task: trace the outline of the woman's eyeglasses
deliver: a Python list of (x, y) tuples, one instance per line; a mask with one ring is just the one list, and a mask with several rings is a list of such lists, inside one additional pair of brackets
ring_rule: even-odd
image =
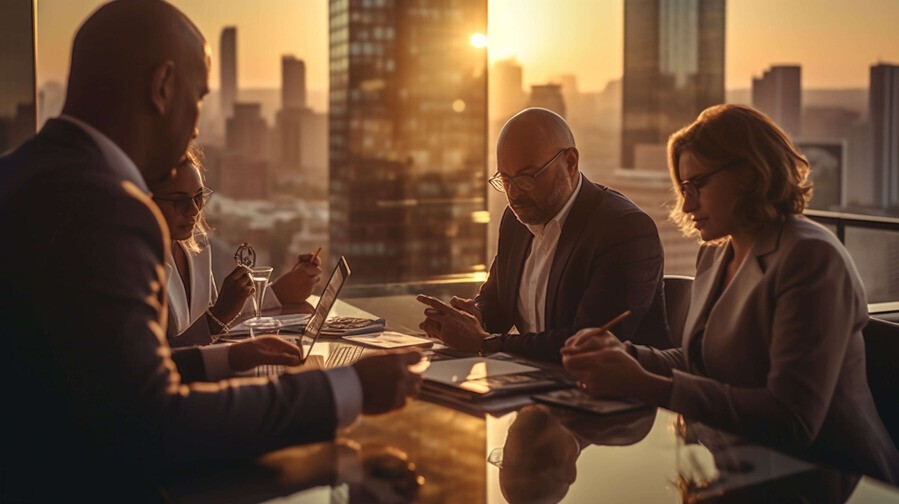
[(198, 212), (202, 210), (208, 202), (214, 192), (210, 189), (204, 187), (199, 193), (194, 196), (188, 196), (177, 198), (172, 198), (152, 197), (156, 201), (163, 201), (171, 203), (173, 206), (174, 210), (180, 214), (189, 214), (195, 207)]
[(738, 158), (730, 162), (719, 168), (703, 174), (698, 175), (680, 182), (680, 188), (681, 194), (685, 197), (689, 197), (695, 200), (699, 197), (701, 188), (706, 184), (711, 176), (739, 165), (743, 160)]

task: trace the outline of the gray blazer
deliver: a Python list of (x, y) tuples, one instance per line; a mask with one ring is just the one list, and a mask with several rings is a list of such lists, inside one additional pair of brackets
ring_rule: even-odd
[(93, 500), (131, 500), (163, 470), (235, 458), (245, 458), (285, 445), (332, 439), (338, 422), (329, 381), (323, 372), (313, 371), (267, 379), (248, 379), (188, 385), (187, 375), (204, 375), (198, 349), (186, 349), (175, 362), (165, 336), (167, 310), (163, 258), (166, 233), (161, 215), (149, 197), (107, 163), (97, 144), (82, 130), (67, 121), (50, 120), (36, 137), (0, 161), (0, 226), (8, 240), (0, 250), (0, 280), (7, 298), (0, 305), (0, 324), (4, 338), (4, 400), (16, 413), (5, 415), (7, 430), (3, 437), (2, 500), (56, 500), (55, 492), (72, 495), (88, 491)]
[[(661, 351), (636, 345), (637, 360), (651, 372), (674, 377), (670, 408), (688, 417), (839, 467), (869, 474), (895, 484), (899, 479), (899, 455), (880, 419), (867, 384), (862, 330), (867, 322), (867, 302), (861, 281), (849, 254), (830, 231), (804, 217), (795, 216), (763, 233), (731, 282), (715, 300), (732, 247), (704, 247), (700, 250), (682, 348)], [(689, 355), (690, 343), (703, 330), (701, 354), (706, 373), (702, 376)]]

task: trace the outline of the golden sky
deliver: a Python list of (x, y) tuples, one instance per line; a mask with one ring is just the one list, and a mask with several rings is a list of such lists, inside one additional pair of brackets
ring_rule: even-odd
[[(899, 0), (728, 0), (727, 9), (726, 88), (749, 88), (753, 75), (759, 75), (772, 64), (799, 63), (803, 68), (803, 87), (867, 87), (870, 65), (880, 61), (899, 64)], [(623, 19), (623, 0), (489, 0), (490, 61), (514, 57), (524, 66), (525, 85), (546, 82), (557, 74), (576, 74), (580, 90), (601, 90), (609, 80), (622, 76)], [(240, 87), (279, 87), (281, 54), (293, 54), (307, 62), (308, 89), (326, 91), (328, 75), (327, 0), (171, 0), (199, 25), (217, 55), (221, 27), (237, 25), (239, 81)], [(71, 41), (79, 24), (102, 0), (38, 0), (38, 82), (65, 81)], [(214, 60), (211, 87), (218, 88), (218, 64)]]

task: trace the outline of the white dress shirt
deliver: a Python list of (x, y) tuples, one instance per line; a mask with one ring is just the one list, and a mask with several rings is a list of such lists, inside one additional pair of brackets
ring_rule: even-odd
[(521, 323), (517, 330), (522, 334), (545, 331), (545, 314), (547, 285), (555, 253), (564, 223), (583, 184), (583, 178), (579, 173), (577, 185), (569, 199), (556, 215), (544, 225), (536, 225), (524, 224), (533, 236), (528, 256), (525, 261), (519, 285), (518, 310)]
[[(350, 425), (362, 411), (362, 392), (361, 383), (355, 370), (351, 367), (325, 370), (334, 399), (339, 427)], [(107, 164), (124, 179), (132, 183), (149, 195), (150, 192), (142, 175), (133, 160), (114, 142), (95, 128), (73, 116), (61, 115), (57, 118), (74, 124), (86, 132), (98, 146)], [(205, 296), (194, 288), (200, 284), (212, 285), (211, 264), (210, 258), (210, 267), (202, 270), (209, 275), (210, 280), (206, 281), (196, 268), (189, 268), (192, 287), (191, 307), (188, 311), (184, 286), (174, 268), (168, 268), (168, 287), (167, 298), (170, 304), (173, 298), (172, 285), (174, 276), (180, 289), (180, 294), (183, 298), (182, 310), (173, 310), (174, 316), (187, 315), (177, 322), (189, 321), (179, 332), (184, 331), (195, 319), (193, 315), (195, 306), (205, 305), (200, 313), (205, 313), (215, 289), (210, 287)], [(236, 374), (230, 367), (228, 353), (228, 345), (211, 345), (199, 347), (204, 364), (208, 381), (214, 381), (232, 377)], [(169, 249), (166, 259), (166, 264), (171, 256)], [(178, 296), (176, 288), (173, 296)]]

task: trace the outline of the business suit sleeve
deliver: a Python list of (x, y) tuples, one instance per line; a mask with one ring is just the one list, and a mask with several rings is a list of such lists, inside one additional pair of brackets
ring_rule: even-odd
[(178, 348), (199, 345), (204, 345), (212, 343), (213, 339), (211, 330), (205, 313), (198, 318), (184, 331), (177, 335), (169, 337), (169, 343), (174, 348)]
[(334, 402), (325, 373), (313, 371), (270, 379), (248, 379), (186, 385), (175, 366), (164, 334), (165, 308), (163, 301), (164, 271), (162, 265), (161, 217), (150, 202), (132, 186), (126, 195), (120, 190), (98, 200), (97, 208), (78, 214), (70, 226), (61, 226), (57, 239), (68, 247), (54, 247), (48, 266), (68, 280), (61, 288), (48, 292), (50, 308), (62, 316), (47, 317), (45, 334), (54, 335), (54, 351), (65, 378), (64, 383), (80, 418), (88, 419), (98, 443), (110, 445), (110, 451), (147, 455), (142, 462), (152, 469), (183, 466), (202, 461), (245, 457), (285, 445), (333, 438), (336, 422)]
[(504, 312), (500, 299), (500, 284), (501, 280), (499, 271), (501, 267), (509, 269), (508, 259), (505, 265), (500, 265), (501, 257), (504, 251), (509, 249), (510, 219), (516, 219), (508, 207), (503, 214), (501, 221), (497, 248), (499, 252), (494, 258), (490, 268), (488, 277), (473, 300), (481, 312), (484, 329), (491, 333), (504, 333), (510, 330), (513, 325), (512, 314)]
[[(802, 240), (792, 246), (778, 267), (773, 285), (776, 300), (771, 304), (773, 320), (770, 334), (759, 334), (758, 338), (769, 338), (769, 368), (765, 387), (753, 388), (732, 386), (712, 379), (674, 370), (671, 407), (688, 417), (787, 446), (804, 446), (814, 440), (822, 425), (831, 402), (851, 335), (860, 332), (867, 318), (866, 299), (855, 282), (851, 267), (833, 245), (822, 240)], [(716, 336), (706, 333), (706, 339)]]
[[(649, 216), (641, 212), (631, 212), (619, 217), (615, 223), (601, 223), (608, 228), (600, 232), (592, 232), (580, 239), (593, 241), (590, 248), (594, 253), (583, 275), (588, 279), (586, 288), (580, 298), (569, 300), (577, 303), (577, 310), (572, 324), (553, 328), (548, 331), (511, 336), (504, 342), (503, 350), (519, 354), (529, 358), (561, 362), (560, 350), (566, 339), (580, 329), (588, 327), (599, 327), (626, 310), (630, 310), (632, 314), (613, 329), (614, 334), (624, 341), (633, 339), (654, 302), (664, 266), (664, 260), (661, 245), (655, 225)], [(649, 335), (663, 342), (669, 338), (663, 329), (657, 334)], [(578, 268), (577, 264), (570, 263), (568, 267)], [(574, 257), (571, 261), (575, 263), (581, 259)]]
[(686, 366), (685, 359), (681, 348), (674, 348), (662, 350), (643, 345), (635, 345), (630, 342), (624, 342), (629, 351), (633, 354), (644, 369), (652, 373), (668, 377), (673, 376), (674, 370), (685, 370)]
[(499, 277), (498, 272), (497, 257), (495, 257), (491, 265), (490, 272), (487, 279), (480, 288), (478, 294), (474, 300), (481, 312), (484, 329), (488, 332), (493, 333), (505, 333), (511, 329), (513, 322), (502, 311), (499, 300)]

